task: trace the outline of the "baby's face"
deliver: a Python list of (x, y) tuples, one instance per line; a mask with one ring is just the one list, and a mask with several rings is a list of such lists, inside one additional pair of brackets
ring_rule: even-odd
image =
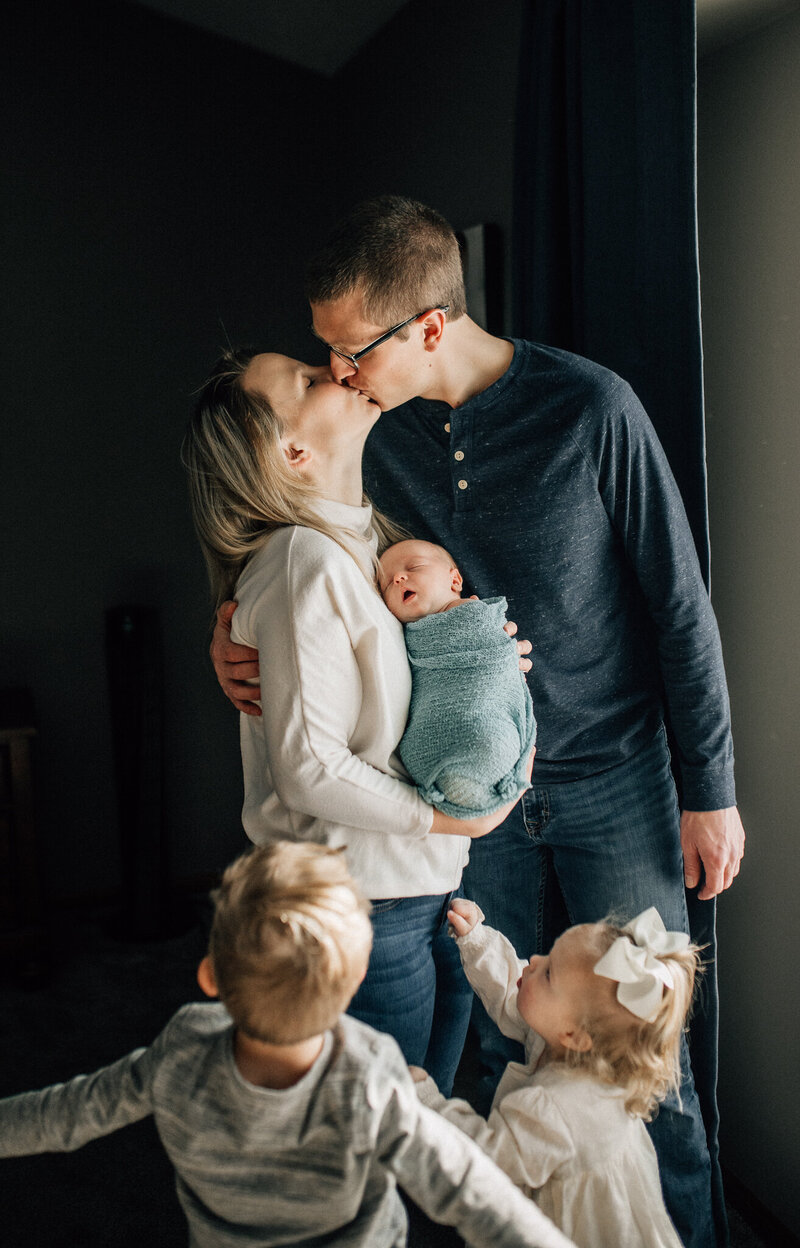
[(440, 547), (423, 541), (407, 540), (396, 544), (388, 549), (380, 559), (380, 587), (385, 603), (394, 616), (405, 624), (433, 613), (444, 611), (460, 600), (462, 578), (447, 553)]

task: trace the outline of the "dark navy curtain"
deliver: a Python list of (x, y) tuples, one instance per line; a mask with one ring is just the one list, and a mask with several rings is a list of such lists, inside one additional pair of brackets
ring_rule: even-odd
[[(632, 385), (652, 419), (681, 490), (707, 586), (709, 565), (696, 217), (695, 0), (528, 0), (522, 46), (517, 119), (513, 256), (515, 335), (577, 352), (614, 370)], [(716, 1002), (704, 999), (692, 1022), (690, 1044), (698, 1091), (711, 1140), (716, 1136)], [(691, 931), (700, 945), (713, 941), (714, 905), (687, 892)], [(724, 1226), (724, 1203), (717, 1170), (713, 1194), (720, 1226)]]
[(709, 563), (695, 196), (695, 0), (529, 0), (523, 38), (517, 125), (514, 244), (515, 335), (578, 352), (614, 370), (632, 385), (654, 422), (683, 496), (707, 584)]

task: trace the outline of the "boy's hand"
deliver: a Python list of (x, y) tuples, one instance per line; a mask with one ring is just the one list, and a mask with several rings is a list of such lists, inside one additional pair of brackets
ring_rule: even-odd
[(218, 608), (217, 619), (210, 648), (210, 656), (218, 680), (225, 694), (239, 711), (252, 716), (261, 716), (261, 709), (255, 704), (260, 697), (260, 687), (246, 682), (259, 676), (258, 651), (250, 647), (231, 642), (231, 622), (237, 603), (227, 600)]
[(411, 1075), (414, 1083), (421, 1083), (425, 1081), (428, 1076), (426, 1071), (422, 1068), (417, 1066), (411, 1065), (409, 1069)]
[(476, 904), (464, 898), (455, 898), (447, 914), (448, 920), (457, 937), (462, 937), (468, 934), (482, 919), (482, 913)]
[[(532, 649), (532, 643), (528, 640), (521, 640), (516, 643), (517, 651), (519, 658), (519, 671), (526, 672), (530, 671), (532, 667), (532, 663), (529, 659), (522, 657), (530, 653)], [(510, 637), (514, 637), (517, 632), (517, 626), (515, 622), (508, 620), (504, 626), (504, 630)]]

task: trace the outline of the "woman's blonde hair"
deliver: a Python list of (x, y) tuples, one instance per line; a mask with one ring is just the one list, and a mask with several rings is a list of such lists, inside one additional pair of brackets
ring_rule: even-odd
[[(244, 388), (243, 376), (257, 352), (247, 349), (230, 349), (219, 359), (199, 394), (183, 441), (181, 458), (188, 472), (193, 519), (206, 563), (216, 606), (234, 596), (234, 587), (248, 559), (281, 527), (298, 525), (322, 532), (348, 551), (363, 570), (376, 565), (368, 542), (356, 533), (344, 532), (320, 517), (313, 504), (322, 497), (317, 489), (289, 466), (282, 445), (283, 425), (267, 396)], [(373, 526), (378, 534), (378, 551), (407, 535), (374, 509)]]
[(590, 984), (580, 1025), (592, 1040), (591, 1048), (583, 1052), (567, 1051), (567, 1065), (586, 1071), (604, 1083), (626, 1089), (625, 1108), (629, 1114), (650, 1121), (660, 1103), (671, 1090), (678, 1093), (681, 1081), (680, 1042), (688, 1020), (697, 978), (702, 971), (699, 947), (691, 944), (674, 953), (656, 955), (671, 971), (674, 983), (673, 989), (665, 988), (658, 1012), (652, 1021), (641, 1020), (617, 1000), (617, 982), (593, 972), (594, 966), (618, 938), (629, 939), (628, 935), (613, 919), (570, 929), (584, 938), (581, 959)]
[(293, 1044), (329, 1029), (347, 1007), (366, 970), (372, 939), (369, 904), (349, 875), (342, 851), (313, 843), (284, 841), (251, 850), (228, 867), (213, 898), (215, 906), (209, 948), (218, 993), (239, 1030), (256, 1039), (277, 1044)]

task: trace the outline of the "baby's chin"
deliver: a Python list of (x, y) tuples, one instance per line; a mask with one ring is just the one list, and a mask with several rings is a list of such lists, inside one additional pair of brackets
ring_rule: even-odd
[(423, 607), (417, 604), (410, 604), (407, 606), (400, 606), (393, 613), (399, 621), (405, 624), (415, 622), (431, 613)]
[(407, 603), (399, 604), (393, 614), (404, 624), (415, 622), (425, 617), (440, 614), (459, 604), (463, 600), (459, 598), (449, 598), (439, 603), (423, 603), (415, 596), (413, 600)]

